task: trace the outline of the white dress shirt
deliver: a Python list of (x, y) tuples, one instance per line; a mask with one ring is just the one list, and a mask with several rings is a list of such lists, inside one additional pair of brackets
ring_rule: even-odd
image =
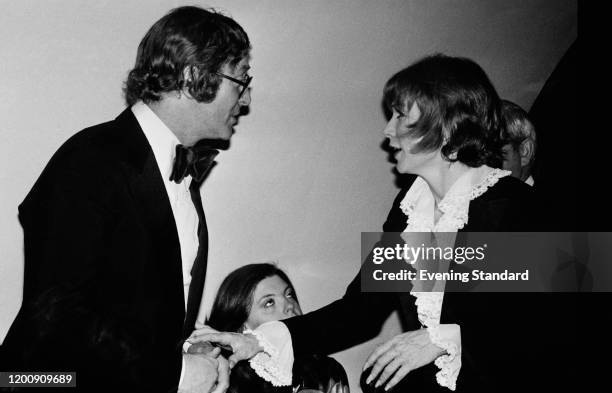
[[(197, 230), (199, 221), (196, 209), (191, 199), (189, 188), (192, 177), (188, 176), (179, 184), (169, 180), (172, 170), (175, 155), (176, 147), (180, 142), (176, 136), (150, 108), (144, 103), (140, 101), (133, 105), (131, 109), (146, 137), (152, 149), (157, 164), (160, 171), (171, 207), (178, 235), (181, 255), (184, 296), (184, 306), (186, 307), (191, 276), (190, 272), (196, 256), (199, 243)], [(179, 383), (179, 387), (183, 380), (185, 368), (184, 359), (183, 360)]]
[(172, 170), (175, 153), (176, 145), (180, 143), (175, 135), (147, 105), (139, 100), (131, 109), (142, 129), (152, 149), (161, 174), (172, 210), (177, 231), (180, 245), (184, 291), (184, 302), (186, 307), (189, 287), (191, 280), (190, 272), (196, 256), (199, 243), (197, 230), (199, 222), (197, 212), (190, 196), (189, 187), (192, 178), (188, 176), (179, 184), (169, 180)]

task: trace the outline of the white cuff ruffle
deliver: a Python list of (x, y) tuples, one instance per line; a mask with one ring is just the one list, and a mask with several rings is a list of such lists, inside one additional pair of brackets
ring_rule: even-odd
[(439, 324), (427, 328), (432, 343), (445, 350), (447, 354), (442, 355), (437, 358), (434, 363), (441, 370), (436, 373), (436, 378), (439, 385), (446, 387), (454, 391), (456, 388), (456, 383), (461, 367), (461, 343), (460, 326), (456, 324)]
[(288, 329), (284, 323), (277, 321), (271, 321), (263, 324), (253, 330), (248, 329), (243, 332), (245, 334), (252, 334), (258, 339), (259, 343), (263, 350), (250, 359), (249, 364), (257, 374), (262, 378), (276, 386), (290, 386), (292, 383), (292, 369), (294, 360), (291, 336)]

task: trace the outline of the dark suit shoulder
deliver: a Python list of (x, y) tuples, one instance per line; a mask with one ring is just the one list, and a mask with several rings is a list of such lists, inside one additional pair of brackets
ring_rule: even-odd
[(147, 143), (138, 123), (132, 113), (130, 109), (127, 109), (116, 118), (116, 119), (86, 128), (78, 132), (68, 139), (58, 150), (51, 159), (50, 163), (68, 161), (76, 159), (86, 161), (91, 161), (90, 156), (95, 155), (97, 161), (102, 157), (107, 157), (106, 161), (121, 158), (126, 158), (130, 151), (130, 147), (133, 151), (134, 146), (141, 148), (143, 143)]
[(505, 176), (500, 179), (484, 193), (473, 201), (484, 202), (500, 199), (513, 200), (528, 200), (534, 198), (533, 188), (522, 181), (511, 176)]
[(507, 176), (502, 178), (481, 195), (470, 202), (469, 219), (468, 224), (462, 230), (467, 231), (479, 231), (486, 232), (491, 231), (506, 232), (515, 231), (535, 231), (541, 226), (534, 191), (529, 185), (511, 176)]
[[(539, 230), (541, 223), (536, 205), (536, 199), (532, 187), (517, 179), (510, 176), (506, 176), (500, 179), (481, 195), (470, 202), (470, 207), (468, 224), (461, 230), (466, 231), (480, 231), (484, 232), (495, 231), (522, 231)], [(383, 227), (384, 232), (402, 232), (407, 224), (407, 217), (400, 208), (401, 202), (417, 177), (415, 175), (399, 192), (396, 197)]]
[(125, 163), (141, 158), (150, 147), (136, 120), (128, 108), (117, 119), (86, 128), (78, 132), (71, 137), (55, 152), (23, 202), (22, 206), (28, 205), (31, 200), (39, 200), (52, 194), (53, 189), (70, 189), (79, 188), (82, 193), (100, 196), (105, 193), (112, 191), (113, 186), (120, 174)]

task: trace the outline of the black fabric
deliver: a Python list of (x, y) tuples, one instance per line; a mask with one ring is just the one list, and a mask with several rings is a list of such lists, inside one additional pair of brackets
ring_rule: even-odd
[[(192, 201), (196, 209), (199, 221), (198, 226), (198, 238), (199, 242), (196, 257), (192, 266), (191, 273), (191, 282), (189, 287), (186, 311), (186, 315), (183, 333), (184, 337), (188, 337), (194, 329), (203, 293), (207, 267), (208, 241), (208, 234), (205, 216), (199, 191), (201, 183), (193, 178), (189, 188)], [(209, 163), (208, 168), (211, 168)]]
[[(202, 204), (200, 188), (207, 175), (215, 163), (214, 159), (219, 151), (208, 146), (204, 140), (192, 147), (187, 148), (177, 144), (175, 161), (170, 179), (179, 183), (186, 174), (192, 175), (192, 179), (189, 189), (191, 198), (198, 216), (198, 247), (195, 259), (190, 272), (191, 282), (189, 287), (183, 336), (188, 337), (194, 329), (202, 298), (207, 268), (208, 244), (208, 233), (205, 215)], [(182, 174), (180, 180), (176, 173)]]
[(314, 354), (295, 358), (293, 369), (293, 387), (299, 391), (309, 389), (317, 390), (323, 392), (334, 392), (334, 386), (348, 386), (348, 378), (342, 365), (333, 358), (321, 355)]
[[(577, 136), (586, 134), (589, 129), (584, 120), (591, 116), (581, 116), (579, 120), (581, 97), (588, 96), (578, 90), (578, 39), (575, 40), (558, 63), (535, 100), (529, 112), (529, 117), (534, 125), (537, 137), (537, 147), (535, 160), (532, 172), (538, 197), (541, 201), (542, 214), (550, 225), (557, 230), (571, 231), (580, 229), (587, 230), (584, 221), (589, 204), (579, 204), (579, 192), (588, 181), (585, 177), (590, 171), (586, 168), (597, 168), (597, 165), (589, 166), (578, 153), (584, 150), (593, 155), (595, 150), (590, 146), (580, 146), (581, 141), (586, 139)], [(582, 162), (584, 162), (584, 171), (578, 171)], [(594, 113), (598, 112), (593, 108), (589, 109)]]
[(202, 144), (197, 144), (188, 148), (178, 143), (175, 150), (175, 157), (171, 174), (170, 180), (179, 183), (189, 174), (196, 183), (201, 184), (212, 165), (215, 158), (219, 151)]
[[(571, 386), (576, 380), (576, 366), (570, 361), (577, 352), (577, 314), (576, 295), (570, 294), (523, 293), (445, 293), (440, 323), (457, 323), (461, 326), (462, 346), (462, 367), (457, 384), (457, 392), (505, 392), (538, 389), (544, 391)], [(312, 349), (328, 354), (364, 341), (375, 336), (392, 310), (400, 311), (404, 330), (419, 329), (413, 297), (407, 293), (398, 294), (361, 292), (359, 273), (348, 287), (343, 298), (313, 312), (284, 321), (291, 332), (294, 349), (298, 354)], [(458, 239), (464, 239), (468, 231), (481, 232), (533, 231), (542, 227), (542, 222), (537, 217), (537, 207), (531, 187), (511, 177), (504, 177), (479, 197), (470, 202), (468, 224), (458, 232)], [(438, 385), (435, 376), (438, 367), (431, 364), (411, 372), (393, 391), (443, 392), (449, 390)], [(407, 218), (401, 210), (400, 203), (412, 183), (408, 183), (396, 197), (383, 228), (387, 232), (402, 232), (407, 224)], [(563, 373), (563, 378), (555, 377), (559, 372)], [(368, 386), (364, 391), (375, 391)]]
[(345, 371), (342, 365), (337, 361), (330, 357), (314, 354), (295, 357), (294, 363), (292, 371), (293, 378), (291, 386), (276, 387), (256, 374), (248, 361), (240, 361), (232, 368), (230, 376), (230, 386), (227, 393), (290, 393), (294, 391), (298, 392), (309, 389), (316, 390), (326, 393), (333, 392), (332, 387), (338, 383), (344, 386), (348, 386), (348, 379)]
[(42, 371), (69, 370), (77, 372), (77, 388), (70, 391), (132, 391), (163, 392), (176, 391), (181, 369), (181, 344), (184, 336), (185, 308), (179, 240), (171, 208), (162, 177), (149, 144), (131, 111), (127, 109), (116, 120), (83, 130), (68, 140), (54, 155), (19, 208), (19, 218), (24, 231), (25, 262), (23, 304), (3, 343), (0, 370)]

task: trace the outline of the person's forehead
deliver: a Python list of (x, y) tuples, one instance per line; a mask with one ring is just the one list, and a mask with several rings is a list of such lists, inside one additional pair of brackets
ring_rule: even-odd
[(414, 104), (417, 104), (417, 100), (415, 99), (410, 95), (406, 92), (402, 94), (397, 96), (393, 104), (396, 108), (402, 110), (402, 111), (407, 113), (412, 108)]
[(257, 286), (255, 291), (256, 295), (260, 296), (264, 296), (271, 293), (276, 292), (281, 292), (285, 290), (288, 286), (288, 285), (283, 279), (276, 275), (274, 276), (267, 277), (259, 282)]

